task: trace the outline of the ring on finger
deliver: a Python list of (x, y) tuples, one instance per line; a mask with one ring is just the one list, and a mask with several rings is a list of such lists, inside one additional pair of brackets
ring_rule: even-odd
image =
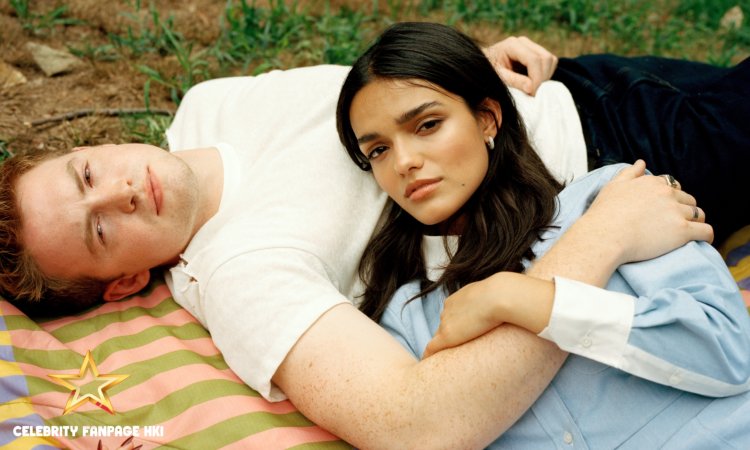
[(665, 178), (668, 185), (673, 188), (676, 189), (678, 188), (678, 184), (675, 178), (670, 174), (667, 174), (663, 176)]
[(693, 210), (693, 214), (692, 219), (694, 221), (698, 219), (699, 217), (699, 210), (697, 206), (692, 206)]

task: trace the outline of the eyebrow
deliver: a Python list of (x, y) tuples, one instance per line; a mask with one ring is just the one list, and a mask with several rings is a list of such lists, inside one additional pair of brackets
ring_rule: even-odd
[[(443, 105), (437, 101), (432, 101), (430, 102), (426, 102), (405, 112), (395, 120), (396, 124), (401, 125), (411, 120), (418, 115), (431, 108)], [(380, 135), (377, 133), (369, 133), (362, 136), (357, 139), (358, 144), (362, 144), (376, 139)]]
[[(84, 225), (84, 241), (90, 253), (96, 253), (93, 243), (93, 236), (91, 226), (91, 212), (87, 210)], [(71, 158), (66, 164), (66, 171), (73, 179), (82, 197), (85, 193), (85, 187), (74, 165), (75, 158)]]

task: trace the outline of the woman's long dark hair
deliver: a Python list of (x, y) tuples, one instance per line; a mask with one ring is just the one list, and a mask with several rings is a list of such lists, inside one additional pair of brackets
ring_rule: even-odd
[(394, 24), (356, 61), (342, 87), (337, 108), (337, 125), (339, 136), (352, 160), (363, 170), (370, 170), (370, 164), (361, 152), (352, 128), (349, 114), (353, 98), (363, 87), (378, 79), (424, 80), (460, 97), (475, 114), (487, 110), (482, 103), (488, 98), (499, 102), (502, 114), (501, 127), (495, 138), (495, 149), (489, 151), (489, 168), (483, 182), (463, 207), (449, 221), (463, 217), (465, 221), (457, 250), (440, 279), (433, 283), (427, 280), (422, 250), (422, 236), (431, 230), (390, 201), (385, 223), (367, 246), (359, 269), (366, 286), (361, 310), (376, 321), (380, 319), (390, 298), (400, 286), (414, 279), (423, 280), (423, 295), (443, 283), (451, 294), (467, 283), (480, 280), (500, 271), (523, 271), (522, 260), (533, 258), (532, 245), (552, 220), (555, 210), (555, 197), (562, 187), (552, 176), (530, 144), (525, 128), (508, 90), (480, 48), (467, 36), (447, 26), (431, 23), (414, 23)]

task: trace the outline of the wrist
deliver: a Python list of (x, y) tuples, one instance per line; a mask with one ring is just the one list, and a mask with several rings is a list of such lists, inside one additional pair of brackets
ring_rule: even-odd
[(504, 289), (495, 291), (497, 300), (494, 309), (494, 319), (499, 323), (507, 322), (525, 329), (535, 334), (539, 333), (548, 325), (553, 307), (555, 287), (552, 281), (538, 279), (521, 274), (509, 272), (497, 274), (498, 285)]

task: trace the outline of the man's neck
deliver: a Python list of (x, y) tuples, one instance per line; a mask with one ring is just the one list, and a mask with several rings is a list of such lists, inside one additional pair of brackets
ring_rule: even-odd
[(198, 215), (193, 235), (212, 217), (217, 213), (221, 200), (224, 184), (224, 172), (222, 159), (217, 149), (213, 147), (194, 149), (176, 152), (174, 154), (185, 162), (191, 169), (196, 176), (199, 190), (199, 202)]

